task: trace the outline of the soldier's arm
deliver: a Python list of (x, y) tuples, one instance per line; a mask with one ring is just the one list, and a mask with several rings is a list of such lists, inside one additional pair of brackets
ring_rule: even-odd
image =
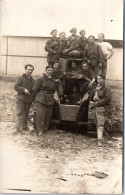
[(45, 46), (45, 51), (49, 52), (50, 53), (56, 52), (52, 49), (52, 42), (49, 40), (48, 40)]
[(40, 78), (36, 79), (36, 80), (33, 86), (32, 91), (32, 92), (36, 94), (40, 89), (42, 83), (42, 79)]
[(22, 77), (20, 77), (22, 76), (18, 77), (14, 86), (14, 88), (17, 92), (22, 93), (26, 92), (25, 91), (25, 88), (21, 86), (23, 81), (22, 82)]

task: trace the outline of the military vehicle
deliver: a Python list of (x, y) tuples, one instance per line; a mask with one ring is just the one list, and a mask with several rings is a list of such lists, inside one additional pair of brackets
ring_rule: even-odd
[[(52, 115), (51, 124), (57, 124), (61, 125), (66, 126), (78, 127), (82, 129), (87, 129), (87, 133), (92, 136), (96, 134), (96, 126), (94, 122), (94, 115), (89, 108), (89, 99), (88, 92), (85, 92), (84, 94), (80, 92), (80, 87), (81, 83), (84, 84), (86, 78), (82, 78), (81, 74), (78, 73), (81, 68), (81, 64), (83, 60), (82, 58), (78, 57), (68, 57), (64, 59), (60, 59), (59, 63), (60, 63), (61, 70), (63, 74), (61, 81), (63, 86), (64, 92), (64, 100), (60, 102), (57, 91), (54, 95), (55, 102), (54, 103)], [(72, 63), (76, 63), (76, 72), (72, 70)], [(85, 126), (88, 128), (83, 128), (83, 126)], [(76, 97), (75, 99), (74, 95), (75, 93)]]

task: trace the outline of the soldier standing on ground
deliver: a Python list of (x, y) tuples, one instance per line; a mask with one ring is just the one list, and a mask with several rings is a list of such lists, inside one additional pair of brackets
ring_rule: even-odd
[(52, 113), (52, 109), (54, 102), (54, 94), (57, 89), (60, 98), (63, 94), (62, 88), (60, 88), (60, 86), (59, 82), (55, 81), (53, 77), (52, 79), (53, 69), (53, 68), (49, 66), (47, 66), (46, 69), (46, 73), (40, 78), (39, 78), (36, 80), (32, 90), (33, 90), (36, 95), (36, 100), (35, 98), (36, 106), (36, 122), (37, 132), (38, 136), (42, 136), (42, 133), (48, 130), (51, 117)]
[(112, 57), (114, 53), (113, 48), (111, 44), (107, 42), (104, 42), (104, 34), (102, 33), (101, 32), (98, 36), (99, 43), (98, 44), (101, 48), (103, 52), (104, 57), (103, 61), (102, 72), (106, 77), (107, 69), (107, 60), (108, 60)]
[(109, 106), (111, 101), (111, 92), (109, 88), (105, 86), (105, 75), (102, 73), (100, 73), (97, 77), (97, 83), (98, 83), (96, 88), (93, 92), (93, 94), (91, 94), (90, 103), (89, 109), (92, 109), (94, 111), (95, 115), (95, 119), (97, 131), (98, 145), (99, 146), (103, 145), (102, 144), (102, 141), (104, 129), (105, 122), (106, 120), (106, 116), (108, 116), (110, 110)]
[(90, 65), (89, 66), (94, 72), (96, 76), (100, 73), (102, 73), (102, 69), (103, 57), (103, 53), (99, 45), (95, 44), (95, 37), (92, 35), (91, 34), (88, 38), (89, 44), (85, 47), (84, 54), (84, 61), (88, 61), (86, 62)]
[(14, 86), (14, 88), (18, 93), (16, 99), (16, 128), (17, 132), (21, 132), (23, 130), (28, 130), (28, 126), (27, 122), (30, 108), (33, 100), (34, 98), (32, 93), (32, 89), (34, 82), (34, 80), (32, 76), (31, 75), (34, 69), (33, 65), (29, 64), (25, 65), (25, 74), (21, 75), (23, 76), (18, 77), (16, 82)]

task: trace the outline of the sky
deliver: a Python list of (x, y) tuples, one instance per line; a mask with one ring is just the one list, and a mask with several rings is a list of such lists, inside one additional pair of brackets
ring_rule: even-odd
[(104, 32), (106, 39), (118, 39), (123, 40), (123, 0), (2, 0), (1, 15), (2, 24), (1, 27), (2, 35), (28, 36), (41, 36), (46, 37), (50, 36), (51, 30), (57, 28), (58, 32), (65, 31), (68, 37), (70, 34), (69, 30), (73, 27), (77, 27), (78, 33), (82, 29), (86, 30), (86, 38), (91, 34), (97, 38), (99, 32)]

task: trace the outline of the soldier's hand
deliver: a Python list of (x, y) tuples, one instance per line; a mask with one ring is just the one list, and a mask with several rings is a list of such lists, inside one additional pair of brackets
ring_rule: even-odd
[(87, 62), (90, 63), (90, 60), (88, 58)]
[(88, 86), (90, 88), (92, 88), (92, 83), (90, 82)]
[(26, 88), (24, 91), (25, 93), (30, 95), (30, 93)]

